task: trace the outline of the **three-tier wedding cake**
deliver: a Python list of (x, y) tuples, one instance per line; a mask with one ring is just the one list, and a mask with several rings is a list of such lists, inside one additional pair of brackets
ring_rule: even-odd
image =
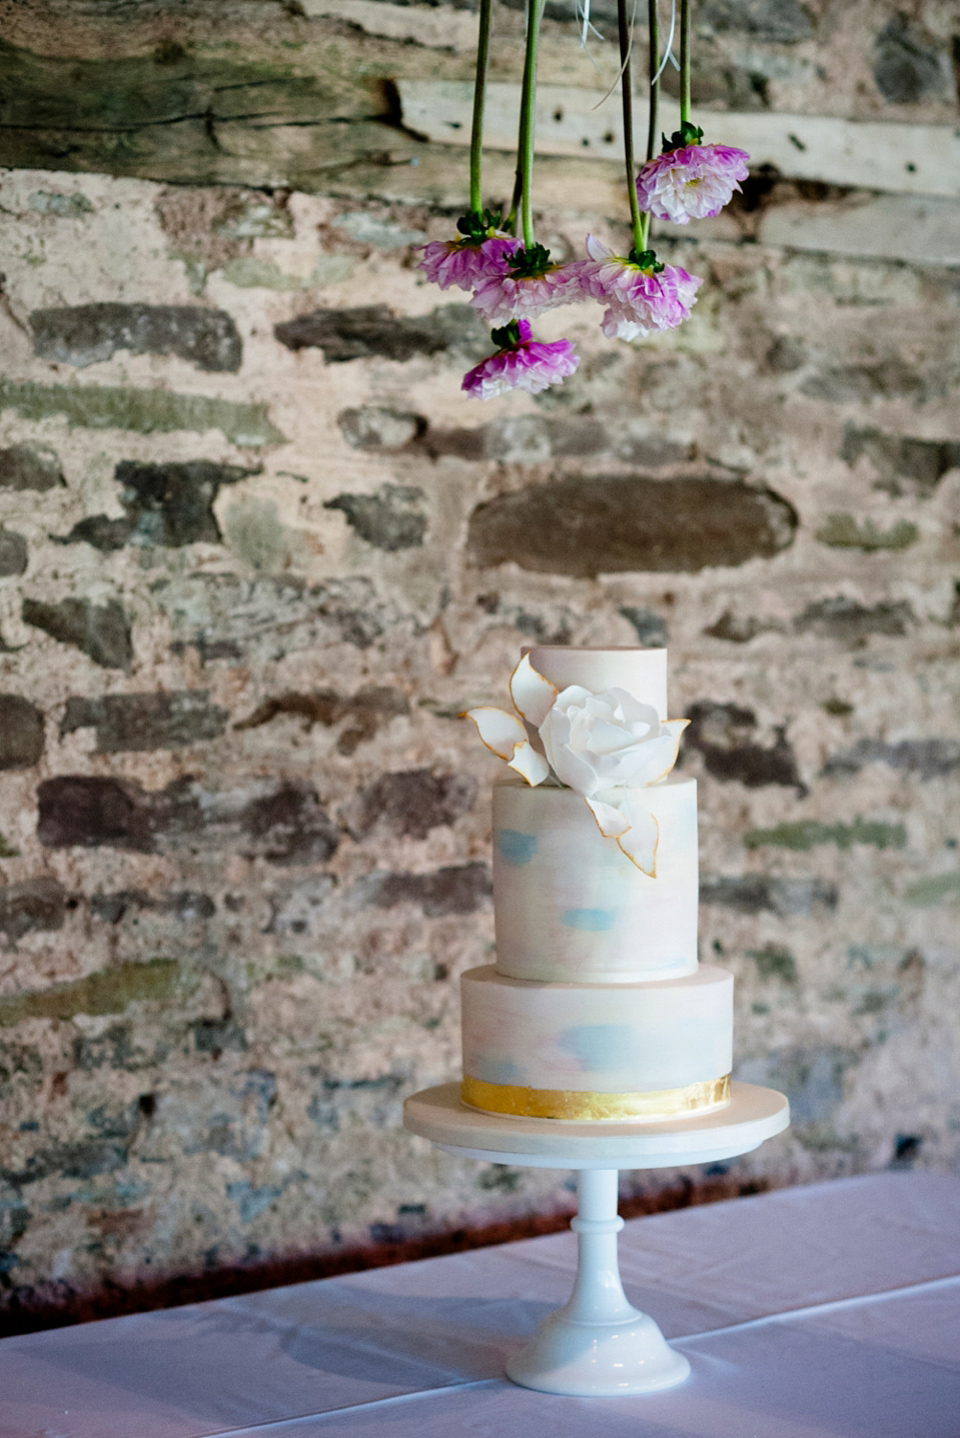
[(526, 651), (510, 682), (516, 714), (485, 707), (469, 711), (484, 741), (518, 776), (495, 786), (493, 800), (496, 964), (467, 971), (462, 977), (463, 1101), (472, 1107), (494, 1113), (563, 1120), (659, 1119), (723, 1107), (730, 1099), (733, 975), (697, 961), (698, 870), (696, 780), (671, 774), (685, 721), (667, 719), (667, 650), (540, 647)]

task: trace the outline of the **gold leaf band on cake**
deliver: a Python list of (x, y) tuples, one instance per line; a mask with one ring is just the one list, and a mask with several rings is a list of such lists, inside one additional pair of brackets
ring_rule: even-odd
[(464, 1076), (462, 1087), (463, 1102), (476, 1109), (516, 1116), (570, 1120), (645, 1119), (665, 1118), (717, 1108), (729, 1102), (731, 1095), (731, 1075), (727, 1074), (719, 1079), (697, 1082), (678, 1088), (655, 1091), (608, 1093), (588, 1091), (539, 1089), (517, 1085), (495, 1084)]

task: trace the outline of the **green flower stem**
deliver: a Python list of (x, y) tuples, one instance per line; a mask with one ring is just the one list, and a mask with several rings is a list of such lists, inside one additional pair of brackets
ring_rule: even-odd
[(681, 131), (684, 124), (690, 122), (691, 106), (691, 55), (690, 51), (691, 41), (691, 0), (681, 0), (680, 49), (680, 115)]
[[(512, 235), (516, 233), (516, 222), (523, 191), (523, 183), (522, 168), (518, 163), (509, 213), (503, 223), (502, 227), (505, 232)], [(522, 140), (518, 140), (518, 154), (521, 147)]]
[(636, 183), (634, 149), (632, 104), (633, 98), (630, 59), (630, 24), (627, 14), (627, 0), (618, 0), (618, 27), (621, 64), (621, 85), (623, 120), (624, 157), (633, 234), (633, 249), (639, 253), (646, 248), (644, 219), (640, 212)]
[[(657, 0), (648, 0), (649, 59), (648, 64), (649, 89), (648, 104), (648, 121), (646, 155), (647, 162), (653, 159), (657, 150), (659, 127), (659, 79), (658, 74), (660, 63), (659, 14)], [(649, 213), (644, 213), (643, 220), (641, 242), (637, 248), (644, 250), (649, 247), (652, 217)]]
[(535, 112), (539, 32), (546, 0), (527, 0), (527, 30), (522, 92), (518, 164), (518, 177), (522, 184), (521, 207), (523, 247), (530, 248), (535, 242), (533, 221), (532, 186), (535, 145)]
[(470, 154), (470, 209), (473, 214), (479, 215), (483, 214), (482, 169), (482, 147), (486, 82), (487, 76), (492, 7), (493, 0), (480, 0), (479, 21)]

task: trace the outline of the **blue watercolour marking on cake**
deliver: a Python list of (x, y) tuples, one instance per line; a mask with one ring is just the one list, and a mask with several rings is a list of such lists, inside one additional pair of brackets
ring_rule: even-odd
[(565, 927), (590, 933), (604, 932), (612, 928), (616, 919), (616, 911), (600, 908), (572, 908), (563, 912), (561, 916), (561, 924)]
[(586, 1073), (626, 1067), (636, 1058), (637, 1040), (631, 1025), (600, 1024), (596, 1025), (579, 1025), (564, 1030), (558, 1037), (558, 1045), (561, 1050), (574, 1056)]
[(522, 1076), (521, 1071), (516, 1063), (508, 1059), (499, 1059), (481, 1056), (477, 1061), (478, 1072), (476, 1076), (483, 1082), (506, 1085), (518, 1083)]
[(510, 866), (522, 866), (530, 862), (537, 851), (538, 841), (536, 836), (511, 829), (498, 829), (495, 833), (495, 841), (499, 854)]

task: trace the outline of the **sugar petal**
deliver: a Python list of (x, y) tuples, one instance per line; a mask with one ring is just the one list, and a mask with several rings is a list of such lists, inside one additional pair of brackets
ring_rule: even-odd
[(617, 843), (624, 854), (639, 869), (652, 878), (656, 877), (656, 860), (659, 838), (659, 825), (653, 814), (634, 802), (631, 806), (631, 824), (628, 830), (617, 838)]
[(585, 802), (593, 814), (602, 835), (606, 838), (618, 838), (630, 829), (630, 821), (614, 804), (595, 798), (586, 798)]
[(550, 767), (543, 755), (535, 749), (529, 740), (515, 746), (513, 756), (508, 762), (508, 766), (523, 777), (530, 786), (537, 786), (549, 777)]
[(476, 725), (481, 741), (497, 756), (509, 762), (513, 759), (517, 747), (528, 742), (525, 727), (518, 717), (492, 706), (482, 706), (468, 711), (461, 717), (471, 718)]
[(559, 691), (555, 685), (534, 669), (526, 653), (519, 662), (510, 679), (510, 693), (516, 708), (526, 721), (538, 730), (558, 697)]

